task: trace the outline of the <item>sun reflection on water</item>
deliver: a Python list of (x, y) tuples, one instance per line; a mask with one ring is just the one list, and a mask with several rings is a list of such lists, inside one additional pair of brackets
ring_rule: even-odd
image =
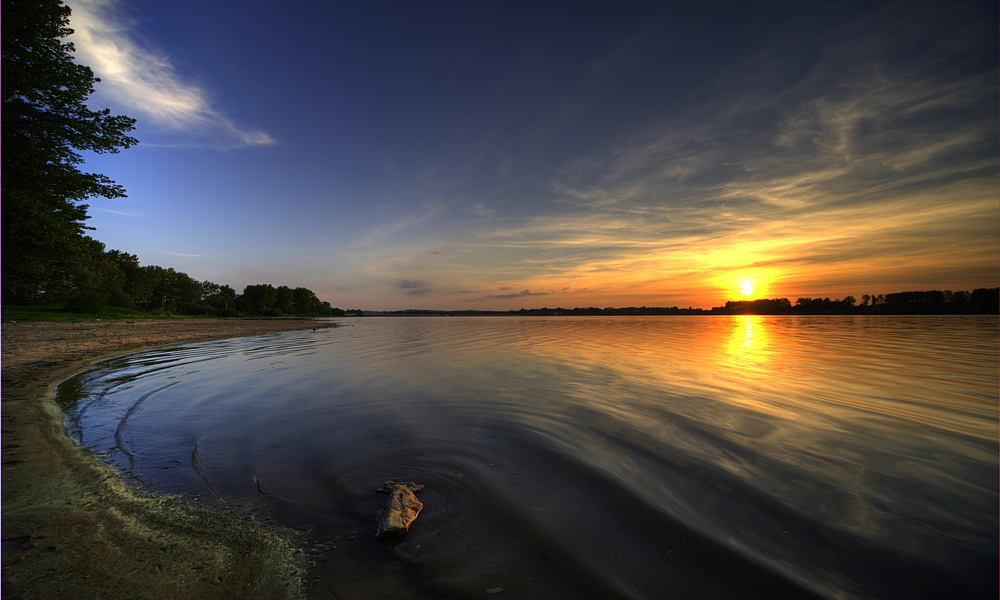
[(732, 328), (730, 332), (727, 347), (728, 353), (743, 359), (748, 359), (756, 362), (760, 362), (769, 359), (768, 349), (770, 341), (764, 317), (753, 315), (745, 315), (734, 319)]
[[(701, 547), (725, 549), (723, 554), (692, 552), (691, 590), (714, 568), (761, 565), (768, 579), (781, 570), (845, 598), (901, 566), (922, 560), (936, 583), (939, 573), (954, 573), (949, 590), (975, 578), (974, 585), (991, 590), (996, 559), (997, 319), (746, 316), (526, 317), (374, 317), (369, 325), (267, 338), (241, 338), (148, 352), (108, 363), (79, 381), (62, 404), (81, 443), (132, 466), (129, 475), (151, 479), (164, 491), (232, 498), (231, 506), (271, 516), (257, 477), (271, 496), (287, 500), (279, 511), (328, 538), (371, 522), (370, 514), (329, 510), (331, 496), (347, 506), (367, 506), (373, 489), (391, 475), (428, 482), (429, 511), (404, 548), (415, 557), (402, 572), (383, 570), (392, 586), (426, 574), (458, 581), (470, 560), (482, 564), (503, 559), (506, 571), (527, 573), (546, 590), (562, 590), (575, 571), (534, 571), (532, 557), (555, 549), (572, 564), (608, 565), (585, 581), (609, 581), (594, 596), (640, 573), (639, 584), (659, 595), (656, 557), (671, 552), (659, 531), (682, 531)], [(566, 498), (579, 505), (579, 515), (607, 515), (608, 528), (566, 527)], [(503, 540), (501, 553), (472, 554), (485, 532), (520, 531)], [(361, 551), (343, 553), (350, 569), (369, 568), (379, 558)], [(435, 520), (447, 516), (452, 524), (440, 548)]]

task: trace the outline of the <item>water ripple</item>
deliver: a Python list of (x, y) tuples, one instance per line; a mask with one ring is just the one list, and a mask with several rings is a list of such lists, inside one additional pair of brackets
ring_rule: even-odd
[[(353, 319), (351, 327), (192, 344), (118, 358), (65, 383), (60, 392), (71, 432), (147, 485), (263, 513), (337, 542), (336, 559), (315, 568), (339, 598), (368, 594), (423, 598), (477, 596), (500, 585), (509, 596), (565, 598), (668, 597), (995, 598), (996, 594), (998, 487), (998, 342), (996, 318), (830, 317), (420, 318)], [(382, 547), (374, 539), (374, 515), (385, 500), (373, 491), (389, 478), (420, 481), (425, 509), (403, 544)]]

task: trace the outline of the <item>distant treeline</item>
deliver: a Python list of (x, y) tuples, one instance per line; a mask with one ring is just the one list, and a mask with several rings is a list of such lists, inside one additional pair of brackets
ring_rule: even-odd
[(447, 311), (423, 309), (410, 309), (395, 311), (365, 311), (365, 315), (378, 316), (481, 316), (514, 315), (536, 316), (591, 315), (659, 315), (710, 314), (710, 311), (697, 308), (659, 307), (600, 308), (590, 307), (586, 308), (554, 308), (522, 309), (506, 311), (472, 310)]
[[(233, 317), (250, 315), (269, 316), (343, 316), (344, 311), (318, 299), (312, 290), (302, 287), (274, 286), (270, 284), (248, 285), (240, 294), (229, 286), (206, 281), (199, 281), (180, 271), (155, 265), (141, 266), (137, 256), (116, 250), (106, 251), (103, 243), (86, 237), (89, 250), (79, 259), (59, 270), (62, 277), (47, 282), (28, 297), (15, 298), (18, 304), (60, 306), (74, 312), (98, 313), (110, 307), (162, 314), (179, 314)], [(13, 298), (3, 298), (8, 303)]]
[(1000, 288), (981, 288), (971, 291), (936, 291), (905, 292), (862, 296), (860, 304), (853, 295), (835, 301), (828, 298), (798, 298), (794, 304), (787, 298), (729, 301), (723, 306), (710, 309), (670, 307), (654, 307), (598, 308), (594, 307), (521, 309), (508, 311), (454, 311), (410, 310), (386, 312), (370, 312), (366, 314), (405, 315), (514, 315), (537, 316), (664, 315), (726, 315), (749, 314), (765, 315), (794, 314), (1000, 314)]
[(837, 300), (826, 298), (798, 298), (794, 305), (786, 298), (726, 302), (725, 306), (711, 309), (713, 314), (996, 314), (1000, 313), (1000, 288), (979, 288), (972, 291), (912, 291), (873, 295), (863, 294), (860, 304), (853, 295)]

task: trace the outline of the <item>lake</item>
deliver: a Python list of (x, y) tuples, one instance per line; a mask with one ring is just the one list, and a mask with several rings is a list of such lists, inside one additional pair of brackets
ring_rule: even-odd
[[(313, 533), (312, 598), (472, 598), (501, 593), (508, 598), (997, 598), (998, 588), (998, 379), (998, 317), (867, 316), (509, 317), (391, 317), (342, 319), (343, 327), (173, 346), (106, 361), (60, 386), (60, 400), (72, 436), (118, 466), (126, 480), (156, 491), (186, 494)], [(423, 510), (402, 542), (382, 545), (375, 537), (375, 518), (387, 497), (374, 491), (388, 479), (421, 482)]]

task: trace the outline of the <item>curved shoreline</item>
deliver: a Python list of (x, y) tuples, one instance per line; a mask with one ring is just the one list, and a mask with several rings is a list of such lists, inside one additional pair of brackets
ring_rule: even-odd
[(118, 474), (69, 438), (54, 396), (58, 384), (97, 361), (145, 349), (190, 342), (335, 326), (329, 321), (182, 319), (71, 323), (3, 323), (2, 328), (2, 515), (3, 597), (74, 598), (296, 598), (302, 596), (303, 554), (296, 548), (302, 535), (234, 513), (168, 496), (158, 496), (124, 484)]

